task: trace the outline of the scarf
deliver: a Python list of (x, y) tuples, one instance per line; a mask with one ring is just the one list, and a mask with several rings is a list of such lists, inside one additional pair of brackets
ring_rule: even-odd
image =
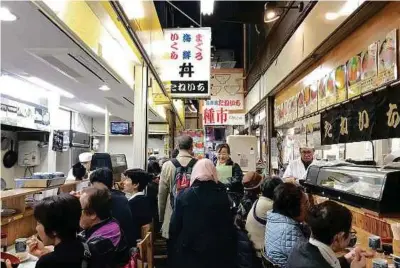
[(191, 186), (195, 180), (202, 181), (213, 181), (217, 183), (218, 181), (218, 176), (217, 171), (214, 165), (211, 160), (207, 159), (202, 159), (198, 161), (197, 162), (193, 168), (191, 175), (191, 179), (190, 184)]
[(327, 245), (313, 238), (309, 238), (309, 243), (317, 247), (319, 250), (322, 256), (328, 263), (331, 267), (336, 268), (341, 268), (340, 263), (338, 259), (332, 249)]

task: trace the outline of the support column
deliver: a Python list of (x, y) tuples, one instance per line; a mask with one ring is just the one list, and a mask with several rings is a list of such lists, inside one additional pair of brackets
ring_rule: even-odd
[(104, 132), (105, 134), (105, 138), (104, 136), (105, 142), (104, 149), (105, 153), (108, 153), (109, 151), (109, 143), (110, 127), (109, 114), (108, 107), (106, 104), (105, 109), (105, 122), (104, 126), (105, 126)]
[(271, 140), (273, 137), (273, 130), (274, 126), (273, 122), (274, 120), (274, 116), (273, 107), (274, 101), (273, 97), (267, 97), (265, 105), (266, 112), (265, 125), (265, 132), (266, 152), (266, 169), (270, 175), (271, 173), (272, 175), (271, 154)]
[(60, 95), (55, 93), (49, 93), (48, 101), (48, 105), (50, 117), (50, 126), (51, 126), (47, 151), (47, 168), (48, 172), (56, 172), (56, 160), (57, 154), (56, 152), (52, 150), (53, 144), (53, 139), (54, 131), (53, 126), (55, 126), (57, 121), (59, 117)]
[(134, 135), (133, 150), (134, 148), (133, 167), (136, 168), (141, 168), (146, 170), (147, 166), (147, 150), (148, 128), (148, 101), (147, 103), (148, 95), (148, 70), (147, 66), (135, 66), (135, 75), (134, 98), (134, 120), (133, 131)]

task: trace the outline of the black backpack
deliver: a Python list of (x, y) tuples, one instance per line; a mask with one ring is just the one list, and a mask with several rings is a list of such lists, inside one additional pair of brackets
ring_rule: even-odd
[(193, 158), (192, 158), (188, 164), (187, 166), (183, 167), (177, 159), (172, 159), (171, 161), (175, 167), (176, 170), (175, 173), (172, 184), (172, 188), (170, 192), (170, 197), (171, 207), (174, 208), (175, 199), (178, 194), (183, 190), (190, 187), (190, 183), (191, 175), (194, 165), (197, 163), (197, 159)]

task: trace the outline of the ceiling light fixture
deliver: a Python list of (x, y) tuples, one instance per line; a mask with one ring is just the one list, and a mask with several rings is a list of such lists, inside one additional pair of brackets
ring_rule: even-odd
[(32, 76), (24, 78), (28, 81), (38, 86), (48, 90), (51, 91), (58, 93), (62, 96), (68, 98), (74, 98), (75, 96), (69, 92), (51, 84), (37, 77)]
[(145, 12), (143, 6), (142, 0), (121, 0), (119, 1), (122, 6), (124, 11), (126, 14), (129, 20), (140, 19), (144, 18), (145, 16)]
[(214, 0), (201, 0), (201, 13), (204, 15), (212, 15), (214, 10)]
[(17, 20), (17, 17), (6, 8), (4, 7), (0, 7), (0, 21), (7, 21), (9, 22)]
[[(95, 112), (104, 114), (106, 113), (106, 109), (104, 109), (96, 105), (91, 103), (86, 103), (83, 102), (79, 103), (83, 106), (84, 106), (90, 110)], [(111, 115), (110, 112), (109, 114)]]
[(325, 15), (325, 19), (328, 20), (332, 21), (337, 19), (339, 16), (339, 14), (335, 12), (327, 12)]
[(107, 85), (103, 85), (99, 87), (99, 90), (106, 91), (107, 91), (111, 90), (109, 86)]
[(273, 22), (277, 20), (281, 17), (282, 11), (282, 10), (287, 9), (299, 9), (299, 12), (302, 12), (304, 8), (304, 4), (305, 3), (301, 2), (297, 5), (293, 6), (279, 6), (278, 7), (277, 2), (267, 2), (264, 6), (264, 23), (269, 23)]

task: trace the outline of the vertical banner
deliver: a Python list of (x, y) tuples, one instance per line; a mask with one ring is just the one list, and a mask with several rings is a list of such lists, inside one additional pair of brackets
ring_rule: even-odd
[(211, 50), (211, 28), (177, 28), (175, 29), (164, 29), (164, 39), (168, 48), (168, 60), (164, 60), (162, 77), (166, 81), (171, 81), (171, 94), (172, 98), (210, 98), (210, 91)]

